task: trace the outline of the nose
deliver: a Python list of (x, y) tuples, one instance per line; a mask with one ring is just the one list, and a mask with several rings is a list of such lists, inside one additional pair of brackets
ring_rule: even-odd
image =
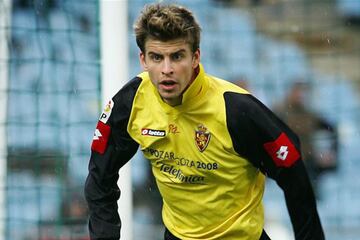
[(170, 59), (166, 58), (165, 58), (163, 62), (162, 70), (162, 74), (167, 75), (171, 74), (173, 73), (173, 69), (172, 64)]

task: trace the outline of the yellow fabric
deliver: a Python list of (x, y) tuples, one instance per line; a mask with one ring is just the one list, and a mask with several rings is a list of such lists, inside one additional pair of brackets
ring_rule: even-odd
[[(248, 94), (245, 90), (223, 80), (205, 74), (203, 67), (200, 64), (200, 71), (196, 79), (186, 91), (181, 105), (172, 107), (163, 102), (150, 80), (146, 72), (139, 75), (143, 80), (136, 94), (128, 126), (128, 131), (131, 137), (139, 143), (146, 158), (150, 160), (153, 172), (163, 199), (163, 219), (166, 226), (174, 235), (184, 240), (196, 239), (247, 240), (259, 239), (263, 228), (263, 209), (261, 201), (264, 189), (265, 178), (263, 174), (235, 152), (231, 139), (226, 127), (226, 112), (223, 93), (229, 91)], [(165, 131), (165, 136), (142, 135), (142, 129), (149, 129), (157, 131)], [(205, 134), (200, 134), (205, 144), (199, 147), (196, 140), (196, 131), (206, 129)]]

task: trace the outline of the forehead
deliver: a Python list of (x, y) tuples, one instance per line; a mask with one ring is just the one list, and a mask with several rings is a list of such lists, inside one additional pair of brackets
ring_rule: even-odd
[(186, 40), (182, 39), (177, 39), (173, 40), (163, 41), (152, 39), (148, 39), (145, 44), (145, 49), (146, 53), (152, 52), (162, 54), (168, 54), (180, 51), (180, 50), (184, 50), (187, 52), (191, 52), (190, 45)]

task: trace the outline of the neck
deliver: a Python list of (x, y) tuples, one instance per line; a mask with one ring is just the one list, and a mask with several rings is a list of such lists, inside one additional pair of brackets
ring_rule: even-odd
[(198, 75), (200, 71), (200, 67), (198, 65), (194, 70), (190, 81), (189, 83), (182, 93), (183, 94), (189, 87), (194, 81)]

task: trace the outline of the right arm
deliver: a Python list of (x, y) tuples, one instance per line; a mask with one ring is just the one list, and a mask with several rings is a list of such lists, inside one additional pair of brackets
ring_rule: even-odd
[(131, 159), (138, 149), (138, 145), (129, 135), (127, 131), (128, 120), (131, 112), (132, 104), (136, 91), (141, 81), (139, 78), (135, 78), (122, 88), (107, 105), (99, 120), (95, 131), (91, 149), (91, 155), (88, 168), (88, 174), (85, 185), (85, 195), (88, 205), (90, 214), (89, 225), (90, 238), (93, 240), (115, 240), (120, 238), (120, 234), (121, 222), (118, 213), (117, 201), (120, 196), (120, 190), (117, 184), (119, 173), (119, 169)]

